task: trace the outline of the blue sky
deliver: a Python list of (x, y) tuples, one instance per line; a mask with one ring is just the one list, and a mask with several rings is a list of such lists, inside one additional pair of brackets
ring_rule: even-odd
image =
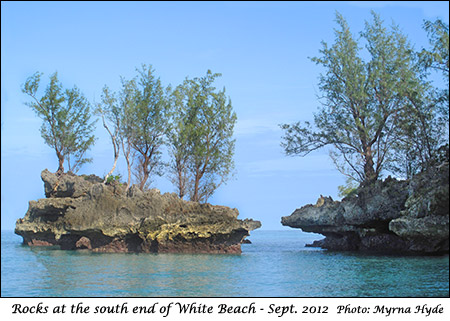
[[(427, 37), (422, 28), (423, 20), (440, 18), (448, 24), (448, 2), (347, 1), (332, 2), (15, 2), (1, 1), (1, 229), (13, 229), (16, 220), (26, 213), (29, 201), (45, 197), (40, 172), (46, 168), (56, 172), (57, 160), (54, 151), (44, 144), (39, 132), (41, 121), (25, 103), (29, 99), (20, 91), (25, 79), (36, 71), (44, 72), (43, 86), (55, 70), (66, 88), (77, 85), (90, 101), (98, 101), (104, 84), (115, 90), (120, 86), (120, 75), (131, 79), (135, 74), (135, 68), (143, 63), (152, 65), (164, 84), (178, 85), (187, 77), (202, 77), (208, 69), (223, 75), (216, 83), (218, 88), (225, 86), (238, 118), (235, 130), (236, 146), (235, 157), (236, 175), (210, 199), (210, 203), (239, 208), (241, 218), (254, 218), (262, 221), (263, 229), (283, 229), (279, 219), (308, 203), (314, 203), (321, 194), (337, 198), (337, 186), (344, 184), (345, 179), (333, 166), (326, 149), (312, 153), (304, 158), (284, 156), (280, 143), (283, 134), (277, 124), (311, 119), (319, 104), (317, 83), (321, 69), (307, 58), (319, 55), (320, 41), (333, 42), (336, 10), (344, 16), (355, 34), (362, 30), (365, 20), (370, 19), (370, 11), (375, 10), (389, 24), (393, 21), (398, 24), (418, 50), (427, 45)], [(114, 161), (112, 147), (104, 128), (98, 122), (96, 131), (97, 141), (89, 153), (94, 163), (83, 166), (79, 173), (105, 175)], [(166, 177), (155, 179), (153, 186), (164, 192), (173, 192), (174, 188)], [(126, 177), (126, 167), (122, 158), (117, 171)]]

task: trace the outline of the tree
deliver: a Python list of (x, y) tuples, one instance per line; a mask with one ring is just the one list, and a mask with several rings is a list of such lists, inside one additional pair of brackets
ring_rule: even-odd
[(432, 89), (426, 82), (416, 91), (408, 97), (408, 103), (399, 114), (400, 121), (396, 129), (396, 135), (397, 139), (392, 143), (392, 150), (386, 168), (392, 172), (400, 175), (408, 179), (420, 171), (428, 168), (432, 163), (440, 146), (445, 138), (442, 134), (442, 126), (440, 126), (437, 115), (437, 107), (435, 99), (433, 97)]
[[(304, 156), (313, 151), (330, 144), (336, 149), (330, 154), (338, 169), (348, 177), (363, 184), (370, 184), (378, 179), (390, 154), (393, 144), (397, 139), (401, 113), (409, 99), (418, 89), (420, 82), (419, 71), (413, 60), (412, 49), (405, 36), (394, 25), (387, 31), (378, 15), (372, 13), (373, 19), (371, 23), (367, 22), (360, 38), (366, 41), (366, 51), (362, 52), (362, 48), (352, 34), (344, 18), (337, 12), (336, 19), (339, 28), (335, 30), (335, 43), (330, 47), (322, 41), (321, 57), (311, 58), (314, 62), (324, 67), (325, 73), (320, 75), (319, 88), (323, 94), (321, 102), (322, 106), (314, 117), (315, 130), (309, 122), (280, 125), (285, 131), (282, 144), (287, 155), (297, 155)], [(364, 54), (370, 58), (367, 62), (363, 60)]]
[(170, 178), (172, 182), (176, 187), (179, 197), (182, 198), (187, 194), (190, 188), (189, 183), (189, 173), (188, 169), (191, 152), (192, 143), (190, 137), (194, 129), (190, 126), (193, 124), (192, 119), (189, 119), (187, 101), (183, 101), (187, 93), (184, 85), (179, 85), (171, 95), (171, 102), (174, 108), (172, 117), (170, 130), (168, 132), (168, 141), (169, 153), (171, 157), (171, 163), (169, 164)]
[(109, 134), (113, 145), (114, 153), (114, 162), (112, 168), (105, 177), (104, 181), (106, 182), (109, 176), (114, 172), (121, 149), (127, 164), (128, 177), (127, 184), (127, 190), (131, 187), (131, 182), (133, 159), (135, 156), (135, 152), (132, 147), (132, 143), (135, 141), (134, 136), (136, 131), (136, 127), (132, 120), (136, 118), (132, 115), (136, 112), (136, 92), (137, 88), (135, 79), (128, 81), (121, 77), (122, 88), (118, 93), (111, 92), (109, 88), (105, 85), (101, 98), (101, 103), (97, 104), (96, 112), (101, 116), (103, 125)]
[(120, 149), (121, 143), (120, 136), (121, 122), (122, 112), (120, 107), (114, 94), (110, 92), (109, 88), (105, 85), (101, 98), (101, 103), (98, 103), (97, 106), (96, 113), (100, 115), (102, 119), (103, 126), (107, 131), (110, 136), (113, 147), (114, 155), (114, 160), (113, 165), (110, 171), (105, 175), (104, 182), (105, 184), (107, 182), (108, 178), (115, 170), (120, 153)]
[(126, 191), (131, 187), (131, 179), (133, 160), (135, 156), (135, 153), (132, 148), (132, 143), (134, 140), (134, 129), (135, 127), (133, 123), (132, 117), (135, 104), (134, 98), (136, 85), (135, 84), (135, 79), (128, 81), (123, 78), (121, 80), (122, 84), (122, 88), (119, 94), (120, 118), (120, 127), (119, 136), (123, 154), (125, 158), (127, 165), (127, 171), (128, 175), (127, 186)]
[(440, 20), (438, 18), (435, 22), (425, 21), (424, 28), (428, 32), (429, 41), (432, 47), (430, 50), (423, 49), (419, 54), (424, 71), (433, 70), (438, 73), (440, 73), (444, 82), (444, 87), (441, 89), (436, 88), (435, 101), (437, 106), (438, 124), (442, 130), (441, 137), (446, 137), (446, 141), (444, 143), (448, 144), (449, 124), (449, 26)]
[(137, 153), (136, 177), (139, 182), (139, 187), (142, 191), (146, 185), (148, 178), (153, 174), (162, 175), (162, 171), (163, 164), (161, 158), (161, 148), (164, 143), (164, 138), (169, 127), (170, 109), (170, 105), (166, 97), (166, 93), (159, 78), (155, 78), (153, 69), (143, 64), (141, 69), (137, 69), (138, 73), (138, 78), (130, 82), (125, 82), (127, 89), (125, 96), (129, 94), (128, 100), (131, 104), (126, 114), (129, 123), (127, 135), (130, 139), (130, 143), (132, 147)]
[[(393, 160), (390, 165), (390, 169), (394, 172), (402, 174), (409, 178), (418, 172), (430, 168), (439, 158), (440, 148), (448, 143), (448, 122), (449, 100), (448, 88), (449, 84), (449, 45), (448, 26), (439, 20), (434, 22), (426, 21), (424, 27), (428, 34), (431, 46), (430, 50), (422, 49), (417, 56), (417, 63), (422, 72), (423, 81), (420, 87), (408, 97), (409, 103), (405, 109), (399, 129), (399, 138), (395, 143)], [(432, 71), (441, 74), (444, 81), (444, 89), (432, 85), (432, 82), (426, 80)]]
[(448, 25), (438, 19), (435, 22), (425, 21), (424, 28), (428, 32), (429, 41), (432, 47), (431, 50), (422, 49), (419, 55), (422, 64), (425, 70), (433, 70), (442, 74), (445, 86), (438, 94), (438, 100), (442, 105), (441, 111), (444, 117), (443, 121), (448, 124), (449, 110), (449, 33), (449, 29)]
[(235, 141), (232, 137), (235, 123), (237, 118), (232, 109), (231, 101), (225, 97), (225, 89), (217, 91), (213, 84), (216, 78), (222, 75), (208, 71), (205, 77), (191, 79), (186, 79), (183, 84), (177, 87), (174, 93), (175, 97), (175, 110), (169, 142), (172, 159), (171, 167), (173, 175), (173, 180), (176, 184), (180, 198), (189, 193), (191, 201), (206, 202), (216, 189), (228, 179), (234, 167), (233, 160)]
[(50, 78), (50, 82), (41, 98), (37, 98), (37, 93), (40, 83), (41, 73), (36, 72), (34, 75), (28, 78), (23, 86), (22, 91), (31, 97), (33, 100), (27, 103), (43, 121), (40, 131), (43, 138), (46, 144), (54, 149), (58, 158), (58, 167), (57, 172), (59, 175), (64, 173), (64, 163), (67, 162), (69, 171), (77, 172), (84, 163), (92, 161), (84, 157), (85, 153), (94, 143), (95, 139), (93, 133), (95, 126), (95, 121), (91, 121), (90, 104), (77, 87), (64, 90), (62, 85), (58, 80), (56, 71)]

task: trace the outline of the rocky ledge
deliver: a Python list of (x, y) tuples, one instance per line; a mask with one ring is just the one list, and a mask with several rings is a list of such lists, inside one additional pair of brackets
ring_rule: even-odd
[(58, 246), (66, 250), (86, 249), (97, 252), (141, 252), (164, 253), (241, 253), (241, 244), (249, 234), (249, 231), (259, 228), (262, 223), (249, 219), (241, 220), (237, 218), (239, 214), (237, 209), (185, 201), (173, 193), (160, 194), (158, 190), (154, 189), (143, 192), (134, 185), (125, 193), (125, 187), (119, 184), (103, 184), (101, 179), (94, 175), (87, 176), (83, 175), (64, 174), (59, 177), (45, 169), (41, 174), (45, 189), (46, 198), (29, 202), (29, 207), (25, 217), (16, 222), (15, 233), (22, 236), (25, 244), (41, 246)]
[(315, 205), (306, 205), (294, 211), (290, 216), (282, 217), (282, 225), (299, 228), (306, 232), (312, 232), (324, 235), (325, 239), (314, 242), (311, 246), (321, 247), (325, 249), (345, 251), (361, 251), (385, 253), (410, 254), (443, 254), (449, 252), (449, 164), (446, 160), (438, 166), (417, 175), (409, 181), (399, 181), (389, 177), (369, 187), (361, 187), (352, 195), (345, 198), (341, 201), (333, 201), (331, 197), (320, 197)]

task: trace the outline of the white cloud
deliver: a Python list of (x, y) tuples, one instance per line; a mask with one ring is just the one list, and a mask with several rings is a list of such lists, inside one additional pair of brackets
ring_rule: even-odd
[(248, 118), (246, 119), (238, 120), (234, 131), (236, 136), (249, 135), (260, 134), (266, 132), (271, 132), (279, 130), (278, 123), (271, 118)]
[(251, 117), (238, 118), (235, 128), (235, 135), (239, 136), (246, 135), (252, 135), (266, 133), (277, 133), (278, 137), (283, 132), (279, 125), (292, 122), (294, 120), (298, 120), (303, 118), (300, 115), (301, 110), (295, 110), (293, 111), (278, 111), (274, 112), (262, 113), (258, 114), (257, 116)]
[(253, 161), (237, 164), (244, 170), (254, 174), (270, 173), (293, 172), (318, 172), (326, 170), (335, 170), (329, 158), (326, 154), (317, 154), (315, 155), (307, 155), (309, 156), (304, 158), (296, 157), (283, 157)]

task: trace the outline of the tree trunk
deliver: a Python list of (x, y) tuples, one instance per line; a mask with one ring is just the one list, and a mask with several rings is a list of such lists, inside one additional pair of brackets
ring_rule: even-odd
[(178, 173), (178, 179), (179, 197), (182, 199), (184, 197), (185, 193), (185, 176), (184, 178), (182, 167), (180, 163), (178, 165), (177, 163)]
[(112, 169), (111, 169), (105, 177), (104, 182), (102, 183), (106, 183), (108, 178), (114, 171), (116, 167), (118, 158), (119, 156), (119, 154), (115, 152), (115, 157)]
[(191, 201), (198, 202), (198, 185), (199, 185), (197, 177), (196, 177), (194, 185), (194, 192), (191, 198)]
[[(106, 183), (109, 176), (113, 173), (116, 166), (118, 157), (119, 157), (120, 147), (118, 140), (117, 142), (118, 129), (115, 130), (115, 134), (112, 133), (106, 123), (104, 117), (103, 113), (102, 115), (102, 119), (104, 128), (106, 129), (109, 134), (110, 134), (112, 143), (114, 150), (114, 163), (112, 168), (105, 177), (104, 182), (102, 183)], [(120, 128), (118, 123), (116, 128)]]
[(194, 188), (194, 192), (191, 198), (191, 201), (198, 202), (200, 201), (199, 196), (199, 189), (200, 181), (202, 174), (201, 174), (199, 169), (198, 168), (195, 175)]
[(59, 166), (57, 170), (56, 175), (59, 176), (63, 174), (64, 172), (64, 157), (61, 153), (57, 152), (58, 162), (59, 160)]
[(131, 150), (129, 142), (127, 140), (127, 147), (125, 150), (125, 144), (123, 140), (121, 140), (123, 153), (126, 160), (127, 165), (128, 175), (126, 191), (127, 192), (130, 187), (131, 183), (131, 167), (132, 165), (130, 159), (130, 154)]
[(378, 176), (374, 169), (374, 164), (373, 159), (372, 152), (370, 147), (367, 147), (365, 153), (364, 158), (365, 156), (364, 172), (364, 176), (365, 178), (363, 184), (365, 185), (369, 185), (373, 183), (377, 180)]
[(128, 191), (128, 190), (131, 186), (130, 187), (131, 183), (131, 165), (128, 158), (126, 158), (127, 162), (128, 178), (127, 182), (127, 186), (126, 191)]
[[(108, 178), (114, 171), (116, 167), (119, 156), (120, 146), (114, 136), (111, 136), (112, 141), (114, 149), (114, 161), (112, 169), (111, 169), (105, 177), (103, 183), (106, 183)], [(108, 131), (109, 133), (109, 130)]]
[(140, 190), (143, 191), (144, 189), (145, 184), (149, 176), (148, 164), (150, 159), (151, 158), (145, 157), (143, 164), (142, 163), (143, 176), (139, 186)]

